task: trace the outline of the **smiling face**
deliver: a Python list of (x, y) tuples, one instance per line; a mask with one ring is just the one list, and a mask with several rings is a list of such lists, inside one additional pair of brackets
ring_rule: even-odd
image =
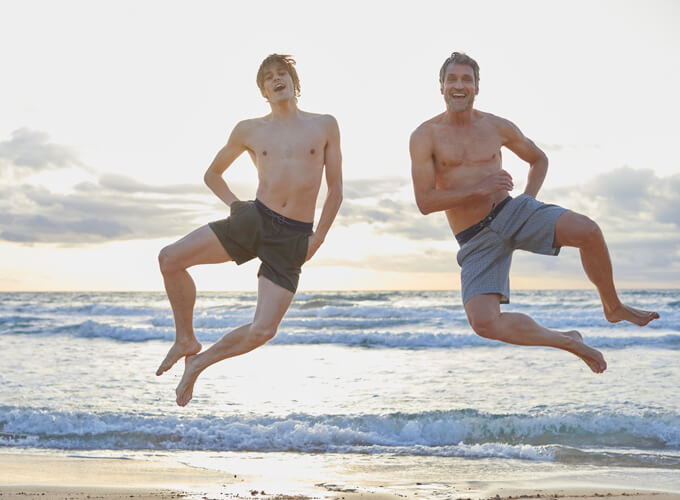
[(452, 62), (447, 66), (441, 86), (441, 91), (444, 97), (448, 109), (455, 112), (463, 112), (473, 107), (475, 97), (479, 91), (475, 81), (475, 74), (473, 68), (466, 64)]
[(295, 97), (295, 89), (293, 80), (285, 65), (279, 62), (274, 62), (267, 65), (263, 69), (263, 82), (261, 91), (263, 96), (271, 103), (287, 100)]

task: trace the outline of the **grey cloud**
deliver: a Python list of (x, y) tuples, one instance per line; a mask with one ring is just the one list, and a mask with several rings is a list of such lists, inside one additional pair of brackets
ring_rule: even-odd
[(402, 177), (392, 177), (388, 178), (373, 178), (345, 180), (343, 183), (343, 195), (344, 199), (354, 200), (367, 198), (374, 199), (384, 195), (388, 195), (410, 185), (410, 179)]
[(42, 187), (23, 185), (3, 189), (0, 201), (0, 240), (25, 243), (55, 243), (73, 245), (114, 240), (147, 239), (164, 237), (181, 236), (203, 223), (226, 215), (226, 206), (223, 213), (218, 213), (219, 205), (205, 200), (166, 196), (151, 200), (147, 197), (110, 191), (101, 185), (90, 183), (87, 188), (68, 194), (54, 193)]
[(651, 170), (622, 167), (596, 177), (584, 185), (548, 190), (542, 193), (542, 198), (551, 200), (590, 216), (599, 222), (604, 229), (616, 232), (655, 232), (668, 230), (664, 226), (669, 224), (680, 229), (680, 174), (660, 178)]
[(0, 142), (0, 175), (12, 170), (20, 174), (31, 173), (45, 170), (75, 166), (83, 166), (77, 155), (73, 150), (65, 146), (49, 142), (49, 136), (45, 133), (24, 128), (14, 130), (10, 140)]
[(421, 240), (444, 240), (451, 237), (451, 232), (443, 214), (432, 214), (424, 217), (419, 211), (414, 201), (403, 201), (384, 198), (379, 200), (376, 205), (366, 205), (348, 200), (344, 201), (337, 219), (337, 224), (345, 226), (351, 226), (355, 224), (364, 223), (373, 225), (377, 232), (402, 236), (408, 239)]
[(207, 186), (195, 184), (167, 185), (155, 186), (139, 182), (129, 177), (115, 174), (105, 174), (100, 179), (99, 183), (101, 187), (115, 191), (127, 193), (144, 193), (167, 194), (206, 194), (209, 192)]

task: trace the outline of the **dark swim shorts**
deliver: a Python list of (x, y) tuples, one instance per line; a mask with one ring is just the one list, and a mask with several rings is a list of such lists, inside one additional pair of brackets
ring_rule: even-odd
[(258, 200), (252, 201), (235, 201), (230, 206), (230, 214), (228, 218), (208, 223), (209, 225), (233, 260), (239, 265), (256, 257), (262, 261), (257, 276), (264, 276), (273, 282), (295, 293), (298, 285), (301, 268), (305, 261), (308, 249), (308, 240), (313, 231), (313, 224), (290, 219), (271, 210)]

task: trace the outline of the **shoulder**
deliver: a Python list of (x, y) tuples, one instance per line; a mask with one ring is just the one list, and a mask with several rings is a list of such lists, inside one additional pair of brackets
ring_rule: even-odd
[(482, 119), (497, 131), (503, 138), (510, 139), (521, 135), (519, 128), (511, 121), (505, 118), (486, 112), (478, 111)]
[(266, 117), (259, 117), (257, 118), (252, 118), (243, 120), (238, 122), (234, 128), (232, 133), (239, 134), (247, 134), (251, 132), (264, 124)]
[(330, 132), (337, 131), (339, 128), (337, 121), (333, 115), (307, 112), (303, 112), (305, 117), (313, 122), (317, 126), (326, 130)]
[(411, 134), (410, 139), (412, 144), (420, 144), (432, 141), (432, 138), (434, 130), (439, 124), (442, 118), (443, 114), (441, 114), (427, 120), (419, 125)]

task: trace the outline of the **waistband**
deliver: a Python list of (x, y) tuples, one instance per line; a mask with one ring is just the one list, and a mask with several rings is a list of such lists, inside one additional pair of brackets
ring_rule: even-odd
[(303, 232), (313, 232), (313, 223), (294, 220), (280, 214), (270, 209), (259, 200), (255, 199), (255, 204), (261, 212), (269, 217), (274, 221), (296, 231)]
[(484, 229), (484, 227), (488, 226), (493, 219), (499, 214), (502, 209), (513, 197), (508, 196), (496, 205), (486, 217), (477, 223), (456, 234), (455, 237), (458, 242), (461, 246), (475, 236)]

